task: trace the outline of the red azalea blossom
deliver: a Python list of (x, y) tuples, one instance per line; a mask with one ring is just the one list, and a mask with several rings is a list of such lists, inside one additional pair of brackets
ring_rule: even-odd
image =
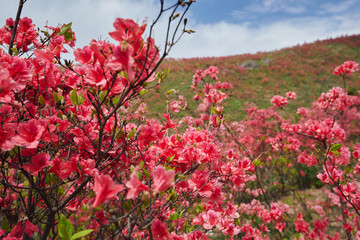
[(168, 228), (165, 223), (163, 223), (158, 219), (157, 219), (152, 223), (151, 228), (154, 240), (168, 240), (169, 238), (169, 232)]
[(146, 24), (144, 24), (140, 26), (131, 19), (127, 19), (117, 18), (114, 22), (113, 26), (116, 30), (112, 32), (108, 32), (111, 37), (119, 42), (123, 42), (125, 40), (129, 42), (132, 42), (140, 39), (145, 30), (146, 26)]
[(14, 144), (12, 140), (11, 139), (15, 134), (15, 124), (10, 123), (8, 124), (4, 124), (2, 127), (0, 124), (0, 137), (1, 135), (0, 142), (0, 149), (4, 151), (8, 151), (12, 149), (14, 146)]
[(342, 64), (334, 69), (333, 74), (336, 75), (340, 76), (341, 75), (350, 74), (354, 72), (359, 70), (359, 64), (353, 61), (347, 61)]
[(297, 218), (295, 222), (295, 229), (297, 232), (308, 233), (309, 226), (308, 222), (307, 222), (303, 219), (303, 215), (299, 212), (298, 213)]
[(220, 213), (213, 210), (210, 210), (203, 215), (203, 221), (204, 219), (203, 227), (206, 229), (212, 229), (215, 225), (219, 223), (221, 219), (221, 217)]
[(136, 174), (137, 170), (137, 168), (135, 168), (132, 173), (131, 172), (130, 178), (126, 184), (127, 190), (128, 188), (128, 193), (126, 197), (126, 199), (136, 199), (140, 192), (149, 190), (149, 187), (142, 183), (138, 178)]
[(26, 234), (30, 237), (32, 237), (34, 233), (34, 232), (38, 232), (39, 230), (39, 228), (34, 224), (27, 220), (25, 220), (25, 228), (24, 230)]
[(50, 155), (46, 153), (39, 153), (32, 157), (30, 163), (23, 165), (23, 168), (27, 171), (32, 175), (36, 176), (37, 174), (45, 168), (51, 165), (53, 163), (50, 161)]
[(42, 135), (45, 130), (45, 128), (40, 121), (33, 119), (32, 119), (25, 123), (20, 123), (17, 127), (17, 135), (14, 136), (11, 140), (15, 145), (20, 146), (24, 146), (27, 148), (35, 148), (38, 146), (40, 139)]
[(288, 99), (295, 100), (297, 96), (295, 92), (287, 92), (286, 95)]
[(289, 102), (287, 101), (289, 100), (281, 96), (277, 95), (275, 95), (271, 100), (270, 102), (276, 107), (279, 107), (280, 108), (285, 106), (288, 105)]
[[(19, 221), (17, 225), (12, 229), (8, 237), (12, 237), (16, 239), (22, 239), (23, 235), (23, 221)], [(8, 238), (11, 239), (13, 238)]]
[(159, 192), (167, 190), (171, 185), (172, 187), (174, 183), (173, 179), (174, 181), (175, 172), (172, 170), (168, 170), (168, 171), (162, 166), (158, 166), (154, 169), (153, 173), (153, 177), (154, 183), (152, 186), (152, 188), (155, 192)]
[(73, 156), (74, 157), (70, 157), (70, 161), (62, 161), (64, 160), (60, 158), (56, 158), (52, 161), (52, 165), (53, 165), (49, 170), (49, 172), (52, 172), (56, 174), (59, 178), (63, 180), (67, 178), (71, 175), (72, 172), (79, 172), (77, 164), (77, 158)]
[(112, 176), (106, 175), (95, 175), (94, 193), (95, 192), (96, 193), (96, 197), (92, 207), (96, 207), (103, 202), (116, 196), (118, 192), (124, 190), (124, 186), (119, 184), (116, 184), (111, 177)]

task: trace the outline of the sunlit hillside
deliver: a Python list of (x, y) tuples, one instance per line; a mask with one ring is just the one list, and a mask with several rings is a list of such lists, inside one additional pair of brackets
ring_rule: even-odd
[[(170, 89), (178, 89), (180, 95), (184, 95), (188, 99), (190, 109), (196, 105), (192, 104), (193, 93), (190, 87), (193, 75), (198, 67), (206, 68), (212, 65), (217, 66), (220, 72), (218, 76), (221, 81), (229, 81), (234, 87), (231, 98), (227, 100), (225, 112), (231, 115), (231, 119), (241, 119), (244, 115), (244, 102), (253, 103), (258, 107), (264, 107), (269, 106), (271, 97), (276, 94), (283, 95), (288, 91), (295, 91), (298, 96), (298, 100), (288, 107), (293, 110), (299, 105), (308, 106), (322, 92), (326, 91), (333, 86), (343, 86), (338, 76), (332, 74), (333, 69), (345, 61), (350, 60), (360, 62), (360, 35), (353, 35), (309, 43), (271, 52), (260, 52), (256, 54), (247, 54), (223, 57), (209, 58), (175, 59), (167, 59), (161, 66), (162, 70), (170, 67), (171, 71), (167, 79), (158, 88), (150, 90), (147, 102), (150, 113), (162, 112), (165, 106), (165, 92)], [(355, 73), (347, 88), (350, 93), (356, 93), (360, 86), (360, 73)]]

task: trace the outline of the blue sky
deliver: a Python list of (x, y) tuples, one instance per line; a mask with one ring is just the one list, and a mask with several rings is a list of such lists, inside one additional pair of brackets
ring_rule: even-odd
[[(270, 51), (327, 38), (360, 33), (360, 0), (227, 0), (198, 0), (192, 6), (188, 15), (188, 26), (197, 32), (191, 35), (185, 35), (174, 48), (169, 56), (178, 58), (224, 56), (248, 53), (255, 53), (259, 51)], [(81, 47), (89, 43), (92, 38), (111, 40), (107, 33), (113, 29), (112, 24), (116, 17), (132, 18), (141, 22), (147, 17), (150, 23), (157, 13), (159, 8), (159, 0), (39, 0), (27, 0), (22, 15), (32, 18), (39, 27), (46, 25), (57, 25), (63, 23), (73, 22), (73, 28), (78, 37), (77, 47)], [(7, 0), (1, 2), (0, 17), (0, 25), (4, 25), (6, 17), (15, 17), (18, 0)], [(155, 30), (155, 39), (160, 48), (164, 45), (162, 40), (165, 30), (166, 19), (162, 19)], [(164, 0), (167, 2), (175, 0)]]

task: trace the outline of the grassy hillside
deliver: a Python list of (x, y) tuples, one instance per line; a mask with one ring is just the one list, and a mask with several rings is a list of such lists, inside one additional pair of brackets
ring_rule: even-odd
[[(269, 106), (271, 97), (276, 94), (283, 95), (288, 91), (296, 91), (298, 98), (289, 108), (295, 110), (298, 105), (307, 106), (323, 92), (334, 86), (343, 86), (338, 76), (332, 75), (333, 69), (345, 61), (350, 60), (360, 63), (360, 35), (353, 35), (305, 44), (272, 52), (261, 52), (254, 54), (246, 54), (226, 57), (182, 59), (180, 60), (168, 59), (161, 64), (161, 69), (171, 68), (170, 74), (160, 87), (150, 90), (147, 102), (150, 113), (163, 112), (165, 105), (165, 92), (170, 89), (178, 89), (180, 94), (187, 98), (190, 108), (194, 108), (192, 101), (193, 93), (190, 87), (193, 75), (198, 67), (206, 68), (212, 65), (219, 67), (219, 80), (230, 82), (234, 87), (231, 98), (227, 102), (225, 112), (231, 114), (231, 119), (238, 120), (244, 116), (244, 102), (253, 103), (260, 108)], [(348, 83), (348, 91), (353, 93), (360, 89), (360, 75), (357, 71)]]

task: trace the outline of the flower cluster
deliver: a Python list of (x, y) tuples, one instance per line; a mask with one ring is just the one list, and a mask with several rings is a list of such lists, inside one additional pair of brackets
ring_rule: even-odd
[(353, 61), (347, 61), (345, 62), (334, 69), (333, 73), (334, 75), (343, 76), (347, 74), (350, 74), (354, 72), (359, 70), (359, 64)]

